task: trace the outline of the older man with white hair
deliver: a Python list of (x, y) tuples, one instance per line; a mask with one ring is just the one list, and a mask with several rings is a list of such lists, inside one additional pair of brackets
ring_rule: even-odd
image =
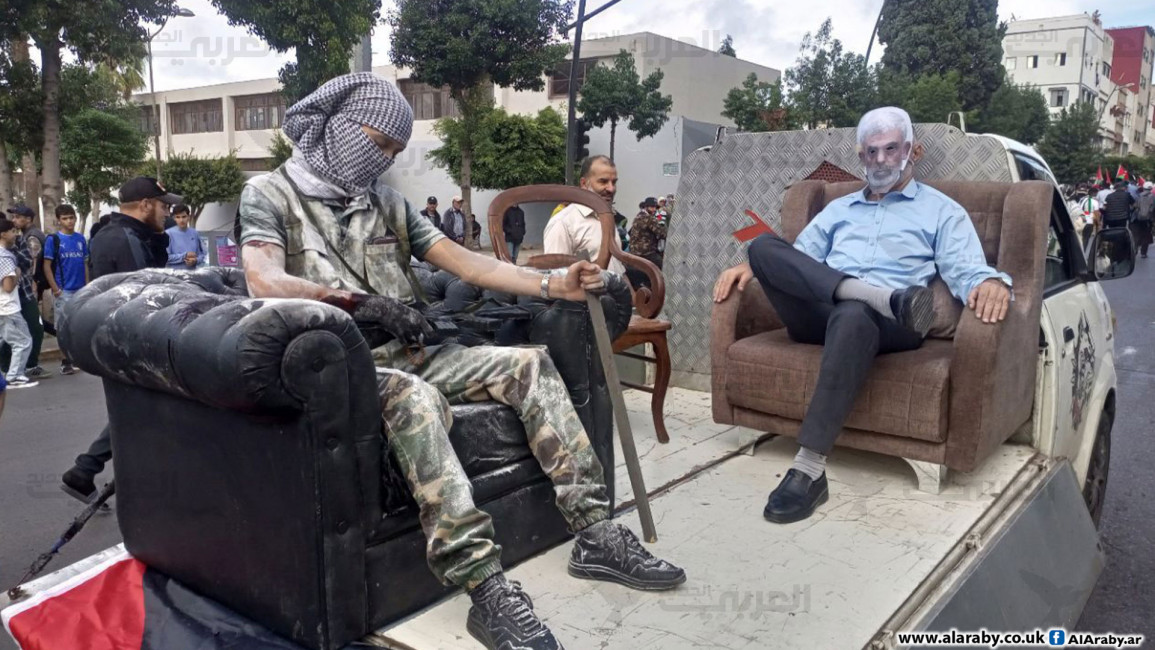
[(740, 291), (756, 277), (794, 341), (824, 346), (818, 382), (798, 435), (800, 447), (793, 466), (770, 495), (763, 517), (777, 524), (805, 520), (829, 497), (824, 465), (877, 355), (919, 349), (933, 321), (933, 297), (928, 285), (939, 274), (952, 292), (985, 324), (1004, 320), (1011, 297), (1011, 278), (987, 265), (978, 235), (964, 207), (940, 192), (913, 179), (914, 165), (922, 156), (922, 146), (914, 141), (910, 116), (900, 108), (886, 107), (867, 112), (858, 125), (858, 149), (868, 186), (830, 203), (799, 235), (793, 246), (779, 237), (764, 234), (748, 247), (749, 262), (723, 271), (714, 288), (714, 301), (726, 300), (734, 286)]

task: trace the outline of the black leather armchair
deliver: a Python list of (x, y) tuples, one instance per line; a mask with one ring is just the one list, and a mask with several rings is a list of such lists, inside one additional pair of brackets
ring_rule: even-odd
[[(147, 271), (102, 277), (77, 295), (60, 327), (61, 344), (80, 367), (104, 379), (114, 450), (119, 521), (127, 549), (143, 562), (305, 647), (329, 650), (342, 646), (449, 593), (428, 572), (416, 508), (382, 438), (378, 397), (370, 350), (350, 318), (340, 310), (313, 301), (247, 299), (241, 273), (225, 268), (191, 272)], [(454, 407), (451, 440), (471, 480), (478, 505), (492, 515), (507, 567), (562, 541), (569, 533), (554, 505), (553, 488), (530, 453), (522, 426), (512, 409), (492, 402)], [(559, 302), (537, 304), (528, 342), (547, 345), (604, 466), (611, 497), (613, 492), (612, 411), (585, 304)], [(627, 285), (615, 278), (603, 300), (613, 337), (628, 326), (631, 299)]]

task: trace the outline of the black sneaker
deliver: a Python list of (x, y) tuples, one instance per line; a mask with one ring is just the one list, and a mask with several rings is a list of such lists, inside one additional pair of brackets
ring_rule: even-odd
[(568, 567), (569, 574), (578, 578), (614, 582), (637, 590), (656, 591), (672, 589), (686, 580), (685, 572), (680, 568), (654, 556), (644, 548), (634, 533), (626, 527), (607, 521), (602, 521), (579, 532), (576, 538)]
[(35, 366), (35, 367), (26, 369), (25, 375), (32, 380), (37, 380), (49, 377), (52, 373), (40, 366)]
[(76, 374), (77, 370), (74, 365), (69, 364), (63, 364), (61, 368), (61, 375), (71, 375)]
[(520, 583), (508, 580), (500, 573), (489, 578), (469, 594), (473, 604), (468, 613), (467, 631), (488, 650), (563, 650), (561, 645), (534, 612), (531, 599), (522, 589)]
[(71, 496), (85, 503), (90, 503), (96, 492), (96, 487), (94, 481), (94, 477), (74, 467), (64, 473), (62, 477), (62, 490)]
[(914, 286), (901, 290), (895, 291), (890, 298), (890, 305), (896, 320), (899, 324), (925, 337), (933, 323), (935, 314), (934, 307), (933, 291), (928, 287)]

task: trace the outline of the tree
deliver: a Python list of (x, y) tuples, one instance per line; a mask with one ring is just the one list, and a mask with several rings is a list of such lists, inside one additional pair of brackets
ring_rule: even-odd
[(733, 46), (733, 38), (731, 35), (727, 34), (719, 49), (719, 53), (726, 56), (735, 57), (736, 59), (736, 52)]
[(270, 144), (271, 169), (276, 169), (286, 162), (292, 156), (293, 146), (291, 142), (285, 137), (280, 129), (276, 129), (274, 133), (271, 145)]
[(997, 21), (998, 0), (886, 0), (883, 5), (878, 30), (878, 39), (886, 48), (881, 60), (883, 68), (916, 79), (925, 75), (946, 75), (953, 70), (959, 73), (959, 93), (964, 109), (968, 111), (984, 107), (1004, 80), (1002, 44), (1007, 24)]
[(294, 103), (330, 79), (350, 72), (349, 62), (354, 45), (372, 31), (380, 16), (380, 0), (279, 0), (275, 2), (255, 2), (251, 0), (211, 0), (213, 5), (227, 16), (231, 25), (245, 27), (249, 32), (265, 41), (271, 49), (280, 52), (295, 50), (297, 60), (281, 68), (279, 78), (288, 103)]
[(437, 2), (422, 0), (399, 0), (387, 19), (392, 28), (391, 55), (395, 65), (412, 69), (414, 80), (440, 88), (447, 88), (458, 109), (462, 122), (460, 187), (467, 219), (467, 232), (472, 233), (471, 191), (474, 139), (485, 111), (493, 104), (493, 85), (521, 90), (542, 90), (545, 85), (545, 73), (554, 69), (564, 60), (570, 46), (556, 41), (569, 21), (573, 7), (573, 0), (441, 0)]
[(978, 112), (974, 130), (980, 132), (998, 134), (1028, 144), (1034, 144), (1042, 138), (1050, 121), (1050, 114), (1044, 94), (1035, 86), (1006, 83), (994, 93), (989, 104)]
[(879, 91), (879, 103), (883, 105), (892, 105), (905, 109), (910, 115), (913, 122), (947, 123), (949, 113), (962, 110), (962, 105), (959, 95), (959, 76), (957, 72), (951, 72), (945, 75), (927, 74), (911, 80), (900, 74), (895, 74), (884, 70), (880, 76)]
[(0, 50), (0, 211), (13, 204), (17, 193), (13, 177), (13, 161), (19, 161), (26, 156), (33, 163), (32, 177), (36, 176), (34, 152), (40, 148), (38, 135), (41, 124), (40, 108), (43, 101), (40, 91), (38, 73), (34, 64), (14, 52), (13, 41), (4, 41)]
[[(472, 170), (472, 186), (482, 189), (502, 190), (524, 185), (564, 183), (565, 174), (566, 126), (560, 114), (552, 108), (543, 109), (534, 117), (508, 114), (503, 108), (489, 109), (481, 120), (479, 131), (474, 136), (474, 158)], [(435, 131), (442, 140), (443, 145), (429, 153), (429, 158), (448, 172), (455, 182), (460, 182), (462, 163), (460, 140), (463, 136), (463, 124), (460, 119), (446, 118), (435, 124)]]
[(64, 192), (61, 170), (60, 148), (62, 123), (60, 115), (62, 55), (66, 48), (81, 62), (94, 62), (110, 57), (119, 61), (141, 53), (146, 34), (142, 23), (157, 23), (174, 13), (174, 0), (89, 0), (82, 2), (63, 0), (20, 0), (19, 5), (5, 12), (11, 19), (0, 22), (0, 38), (18, 38), (31, 37), (40, 52), (41, 87), (43, 94), (43, 120), (41, 158), (41, 199), (45, 213), (51, 213), (59, 202)]
[(616, 141), (616, 129), (619, 122), (628, 120), (628, 127), (635, 132), (638, 140), (655, 135), (668, 119), (668, 112), (672, 105), (672, 96), (660, 94), (660, 86), (665, 74), (660, 70), (653, 71), (645, 80), (640, 80), (632, 55), (623, 48), (614, 59), (611, 66), (598, 65), (587, 71), (585, 81), (581, 88), (577, 109), (590, 124), (600, 127), (610, 122), (610, 158), (614, 157)]
[(1097, 110), (1090, 103), (1079, 102), (1062, 110), (1057, 118), (1048, 125), (1044, 137), (1036, 148), (1048, 163), (1060, 183), (1073, 184), (1084, 182), (1093, 175), (1096, 164), (1102, 160), (1103, 153), (1099, 141), (1099, 122)]
[(772, 83), (760, 81), (755, 73), (751, 73), (740, 87), (731, 89), (724, 100), (724, 109), (721, 114), (733, 121), (741, 131), (750, 132), (779, 131), (793, 128), (791, 116), (785, 104), (780, 79)]
[[(109, 190), (133, 177), (143, 160), (147, 149), (147, 138), (134, 123), (119, 115), (94, 109), (89, 109), (65, 120), (62, 136), (62, 155), (61, 164), (63, 176), (75, 185), (75, 195), (87, 198), (84, 206), (98, 211), (100, 204), (110, 199)], [(83, 222), (78, 229), (83, 233)]]
[[(166, 188), (171, 192), (180, 195), (189, 206), (194, 227), (205, 206), (210, 203), (225, 203), (237, 200), (243, 188), (245, 178), (239, 160), (232, 154), (224, 157), (210, 158), (201, 158), (189, 153), (178, 153), (163, 161), (162, 168)], [(155, 162), (151, 160), (146, 169), (155, 170)]]
[(809, 128), (854, 126), (858, 120), (874, 103), (874, 74), (867, 65), (863, 56), (852, 53), (844, 53), (841, 40), (831, 38), (832, 22), (828, 17), (815, 34), (807, 33), (802, 42), (799, 56), (794, 66), (788, 69), (785, 74), (791, 107), (798, 120)]

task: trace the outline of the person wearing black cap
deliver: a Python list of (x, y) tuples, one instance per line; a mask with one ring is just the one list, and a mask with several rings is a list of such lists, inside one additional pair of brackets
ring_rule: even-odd
[(163, 228), (171, 206), (183, 203), (182, 198), (165, 190), (153, 177), (137, 177), (125, 183), (119, 190), (120, 210), (112, 213), (107, 226), (103, 227), (91, 242), (92, 280), (111, 273), (136, 271), (145, 268), (163, 268), (167, 263), (168, 237)]
[(441, 216), (437, 209), (438, 205), (438, 199), (434, 196), (429, 196), (427, 200), (426, 208), (421, 211), (420, 214), (430, 221), (436, 229), (441, 230)]
[[(168, 258), (168, 237), (163, 228), (171, 206), (183, 203), (182, 197), (168, 192), (152, 177), (137, 177), (126, 182), (119, 190), (119, 211), (112, 213), (108, 222), (91, 241), (92, 279), (114, 273), (132, 272), (146, 268), (165, 268)], [(95, 477), (112, 458), (110, 430), (107, 424), (87, 452), (77, 457), (75, 465), (63, 474), (61, 487), (68, 494), (86, 503), (96, 494)]]
[[(667, 235), (667, 226), (665, 220), (658, 217), (658, 201), (653, 197), (648, 197), (640, 205), (640, 211), (634, 219), (630, 230), (629, 237), (631, 244), (631, 253), (642, 257), (653, 263), (661, 270), (663, 264), (662, 248)], [(631, 269), (627, 271), (627, 276), (635, 287), (649, 286), (649, 279), (642, 273)]]

